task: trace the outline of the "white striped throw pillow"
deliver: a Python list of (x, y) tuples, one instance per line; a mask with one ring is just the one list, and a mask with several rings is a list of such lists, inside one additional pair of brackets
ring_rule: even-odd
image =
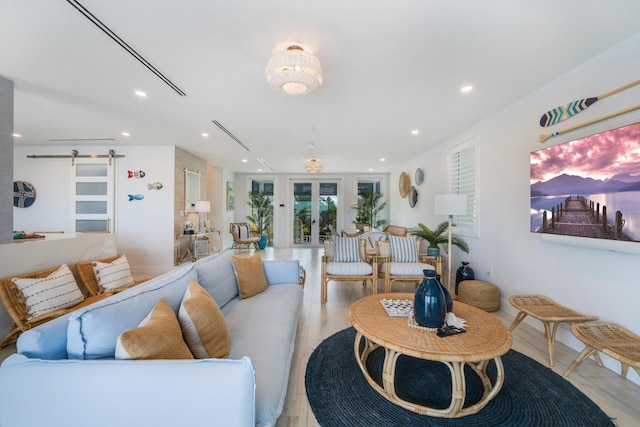
[(249, 226), (246, 224), (242, 225), (236, 225), (234, 226), (236, 234), (238, 235), (238, 238), (242, 240), (247, 239), (250, 237)]
[(57, 310), (71, 307), (78, 304), (84, 300), (84, 296), (80, 290), (72, 273), (65, 263), (60, 268), (44, 278), (33, 279), (29, 278), (13, 278), (12, 281), (25, 298), (25, 303), (29, 315), (29, 319), (44, 315)]
[(391, 258), (393, 262), (407, 263), (418, 262), (418, 257), (416, 241), (410, 237), (403, 237), (390, 235), (389, 237), (391, 253)]
[(335, 262), (357, 262), (361, 261), (359, 249), (360, 241), (359, 237), (343, 237), (337, 236), (333, 238), (335, 244), (334, 259)]
[(110, 263), (98, 262), (97, 261), (92, 263), (94, 273), (101, 292), (108, 291), (130, 286), (136, 284), (131, 274), (129, 263), (125, 255), (123, 255)]

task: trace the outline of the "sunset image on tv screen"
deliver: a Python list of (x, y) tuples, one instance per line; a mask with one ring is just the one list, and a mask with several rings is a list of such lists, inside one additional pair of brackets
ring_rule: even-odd
[(530, 158), (531, 231), (534, 232), (630, 241), (640, 241), (640, 122), (532, 152)]

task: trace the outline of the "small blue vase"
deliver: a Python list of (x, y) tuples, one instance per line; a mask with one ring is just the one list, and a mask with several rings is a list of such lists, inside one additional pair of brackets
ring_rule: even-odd
[(443, 326), (447, 311), (447, 306), (445, 296), (441, 285), (436, 279), (436, 272), (433, 270), (423, 270), (424, 278), (421, 282), (415, 294), (414, 303), (414, 314), (416, 322), (421, 326), (431, 328), (439, 328)]
[(258, 241), (258, 245), (261, 250), (263, 250), (266, 248), (268, 241), (268, 236), (266, 233), (262, 233), (261, 236), (260, 240)]
[(446, 309), (447, 313), (452, 312), (453, 304), (453, 299), (451, 294), (441, 281), (441, 276), (438, 274), (436, 274), (436, 279), (440, 285), (442, 289), (445, 296), (446, 305)]
[(460, 281), (469, 280), (475, 280), (475, 274), (472, 268), (468, 266), (469, 262), (462, 262), (462, 266), (457, 269), (456, 274), (455, 290), (455, 294), (458, 294), (458, 289)]

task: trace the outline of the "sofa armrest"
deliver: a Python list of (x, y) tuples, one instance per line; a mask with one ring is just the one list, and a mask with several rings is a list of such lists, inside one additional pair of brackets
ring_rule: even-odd
[(49, 361), (29, 358), (15, 354), (5, 360), (0, 370), (0, 426), (9, 427), (45, 425), (54, 426), (83, 426), (104, 427), (117, 425), (190, 426), (255, 426), (255, 374), (248, 357), (237, 360), (205, 359), (197, 360), (160, 360), (138, 361), (110, 360), (65, 360)]

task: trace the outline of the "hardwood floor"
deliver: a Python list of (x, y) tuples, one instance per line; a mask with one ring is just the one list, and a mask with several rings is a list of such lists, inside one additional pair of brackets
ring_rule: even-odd
[[(303, 304), (298, 325), (297, 338), (288, 391), (282, 414), (278, 420), (277, 427), (305, 427), (318, 426), (307, 400), (304, 382), (306, 363), (312, 352), (325, 338), (342, 329), (349, 327), (348, 312), (350, 305), (359, 298), (370, 294), (370, 287), (364, 288), (360, 283), (340, 282), (330, 282), (328, 292), (328, 302), (324, 305), (320, 304), (320, 282), (322, 249), (297, 249), (293, 248), (275, 249), (268, 248), (261, 252), (263, 259), (298, 259), (307, 272)], [(611, 417), (616, 425), (623, 427), (640, 426), (640, 387), (632, 382), (621, 378), (617, 373), (605, 368), (599, 368), (592, 359), (584, 362), (572, 373), (568, 380), (601, 407), (603, 411)], [(526, 355), (548, 367), (546, 338), (543, 333), (526, 324), (521, 324), (513, 333), (513, 349)], [(555, 344), (553, 371), (561, 375), (578, 353), (560, 342)], [(493, 312), (507, 327), (511, 324), (513, 317), (501, 311)], [(394, 291), (414, 292), (415, 288), (409, 283), (394, 286)], [(379, 283), (379, 291), (382, 292), (383, 286)], [(566, 410), (570, 410), (570, 403)]]
[[(320, 302), (320, 282), (322, 249), (302, 249), (290, 248), (276, 249), (268, 248), (260, 252), (263, 259), (298, 259), (307, 272), (303, 303), (298, 324), (296, 347), (294, 353), (287, 395), (282, 414), (278, 420), (277, 427), (307, 427), (318, 426), (307, 400), (304, 381), (307, 361), (314, 349), (327, 337), (334, 333), (350, 326), (348, 312), (350, 305), (359, 298), (370, 294), (370, 288), (363, 288), (360, 283), (338, 282), (330, 282), (328, 292), (328, 302), (324, 306)], [(640, 386), (621, 378), (617, 373), (605, 368), (599, 368), (592, 359), (581, 364), (571, 375), (568, 380), (601, 407), (613, 420), (616, 425), (623, 427), (640, 426)], [(547, 366), (546, 339), (542, 333), (526, 324), (522, 324), (514, 332), (513, 348), (522, 353)], [(551, 369), (561, 375), (578, 353), (561, 343), (556, 343), (554, 355), (555, 366)], [(508, 326), (512, 323), (513, 317), (501, 311), (492, 312)], [(15, 345), (11, 344), (0, 351), (0, 361), (15, 351)], [(414, 292), (415, 288), (410, 284), (394, 285), (394, 291)], [(383, 284), (379, 284), (379, 292), (383, 290)], [(566, 410), (572, 410), (569, 402)]]

